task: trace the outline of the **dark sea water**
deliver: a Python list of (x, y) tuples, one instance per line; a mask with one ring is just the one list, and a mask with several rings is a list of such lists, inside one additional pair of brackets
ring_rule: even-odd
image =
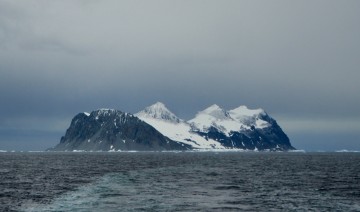
[(252, 153), (234, 152), (230, 153), (220, 152), (196, 153), (192, 152), (180, 153), (152, 153), (146, 152), (126, 153), (0, 153), (0, 211), (232, 211), (360, 211), (360, 153)]

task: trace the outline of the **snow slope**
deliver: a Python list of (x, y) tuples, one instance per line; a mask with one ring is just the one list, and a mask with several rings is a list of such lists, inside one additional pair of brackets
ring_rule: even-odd
[(240, 106), (240, 107), (233, 109), (229, 111), (230, 116), (237, 121), (246, 125), (249, 126), (253, 125), (256, 128), (262, 129), (263, 128), (271, 126), (269, 125), (271, 124), (264, 120), (261, 118), (269, 115), (262, 109), (250, 109), (245, 106)]
[(233, 130), (238, 132), (246, 129), (250, 129), (252, 125), (253, 127), (262, 129), (271, 125), (260, 117), (268, 115), (261, 109), (257, 109), (253, 110), (249, 109), (245, 106), (241, 106), (232, 110), (228, 111), (223, 109), (217, 105), (212, 105), (204, 110), (197, 113), (194, 119), (187, 121), (194, 127), (192, 128), (201, 132), (208, 132), (209, 127), (213, 127), (228, 136)]
[(169, 110), (166, 107), (163, 103), (158, 102), (154, 104), (135, 114), (138, 118), (154, 127), (157, 130), (164, 135), (173, 140), (176, 141), (191, 145), (193, 148), (202, 149), (214, 149), (212, 148), (221, 149), (225, 148), (218, 142), (214, 140), (210, 139), (207, 140), (199, 135), (193, 132), (190, 124), (180, 119), (174, 114)]

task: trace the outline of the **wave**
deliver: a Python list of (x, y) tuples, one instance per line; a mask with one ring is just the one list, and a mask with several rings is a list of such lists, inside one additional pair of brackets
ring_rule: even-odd
[(344, 149), (342, 150), (338, 150), (334, 152), (343, 153), (359, 153), (360, 151), (356, 150), (348, 150)]

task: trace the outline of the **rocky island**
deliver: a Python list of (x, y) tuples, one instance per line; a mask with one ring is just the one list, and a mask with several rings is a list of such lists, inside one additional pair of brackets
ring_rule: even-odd
[(166, 151), (207, 150), (238, 150), (261, 151), (283, 151), (296, 150), (292, 146), (289, 139), (274, 119), (261, 109), (249, 109), (245, 106), (241, 106), (232, 110), (226, 111), (217, 105), (213, 105), (198, 113), (193, 119), (186, 121), (179, 118), (167, 108), (163, 103), (158, 102), (135, 114), (126, 113), (118, 110), (110, 109), (102, 109), (96, 110), (90, 113), (79, 113), (72, 120), (70, 125), (65, 134), (61, 139), (59, 144), (48, 150), (53, 151), (133, 151)]

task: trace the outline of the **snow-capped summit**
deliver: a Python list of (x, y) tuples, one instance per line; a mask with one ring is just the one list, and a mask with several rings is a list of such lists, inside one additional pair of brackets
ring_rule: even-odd
[(206, 139), (196, 133), (192, 131), (190, 124), (180, 119), (174, 114), (169, 110), (166, 107), (162, 102), (158, 102), (154, 104), (135, 114), (135, 116), (152, 126), (164, 135), (173, 140), (186, 144), (190, 145), (196, 149), (211, 149), (215, 148), (220, 149), (224, 148), (220, 143), (214, 140), (210, 139)]
[(266, 112), (262, 109), (261, 108), (257, 109), (250, 109), (243, 105), (229, 111), (230, 116), (237, 121), (242, 123), (248, 126), (253, 126), (256, 128), (263, 128), (272, 125), (265, 120), (264, 121), (264, 117), (268, 116)]
[(242, 124), (236, 121), (232, 118), (230, 117), (229, 113), (225, 110), (219, 107), (218, 105), (214, 104), (202, 111), (198, 112), (194, 119), (189, 120), (188, 123), (190, 123), (194, 131), (195, 130), (201, 132), (208, 132), (208, 130), (212, 127), (216, 128), (219, 131), (225, 133), (223, 134), (228, 134), (232, 131), (239, 131), (242, 125)]
[(206, 114), (211, 116), (217, 119), (226, 119), (230, 118), (229, 113), (225, 110), (220, 107), (216, 104), (214, 104), (204, 110), (199, 112), (198, 114)]
[(240, 106), (232, 110), (226, 111), (215, 104), (202, 111), (198, 112), (194, 119), (188, 121), (193, 127), (193, 129), (202, 132), (207, 132), (211, 127), (216, 128), (219, 132), (223, 132), (224, 134), (229, 135), (232, 131), (237, 132), (252, 128), (253, 127), (258, 128), (262, 128), (270, 126), (270, 124), (262, 118), (268, 116), (263, 109), (250, 109), (245, 106)]
[(246, 116), (252, 117), (255, 116), (264, 115), (266, 114), (264, 110), (260, 108), (258, 109), (249, 109), (247, 106), (243, 105), (229, 111), (230, 115), (234, 118)]
[(160, 102), (156, 102), (156, 103), (152, 105), (147, 107), (143, 110), (134, 115), (140, 118), (151, 118), (165, 120), (170, 122), (179, 123), (183, 120), (180, 119), (173, 113), (168, 109), (167, 108), (164, 104)]
[(187, 122), (192, 126), (192, 131), (213, 140), (218, 141), (226, 148), (235, 148), (257, 150), (263, 150), (267, 149), (272, 151), (283, 150), (289, 150), (294, 149), (291, 145), (287, 136), (277, 124), (275, 120), (270, 117), (263, 109), (250, 109), (245, 106), (241, 106), (229, 111), (223, 109), (216, 105), (212, 105), (204, 110), (197, 113), (197, 115), (192, 119)]

